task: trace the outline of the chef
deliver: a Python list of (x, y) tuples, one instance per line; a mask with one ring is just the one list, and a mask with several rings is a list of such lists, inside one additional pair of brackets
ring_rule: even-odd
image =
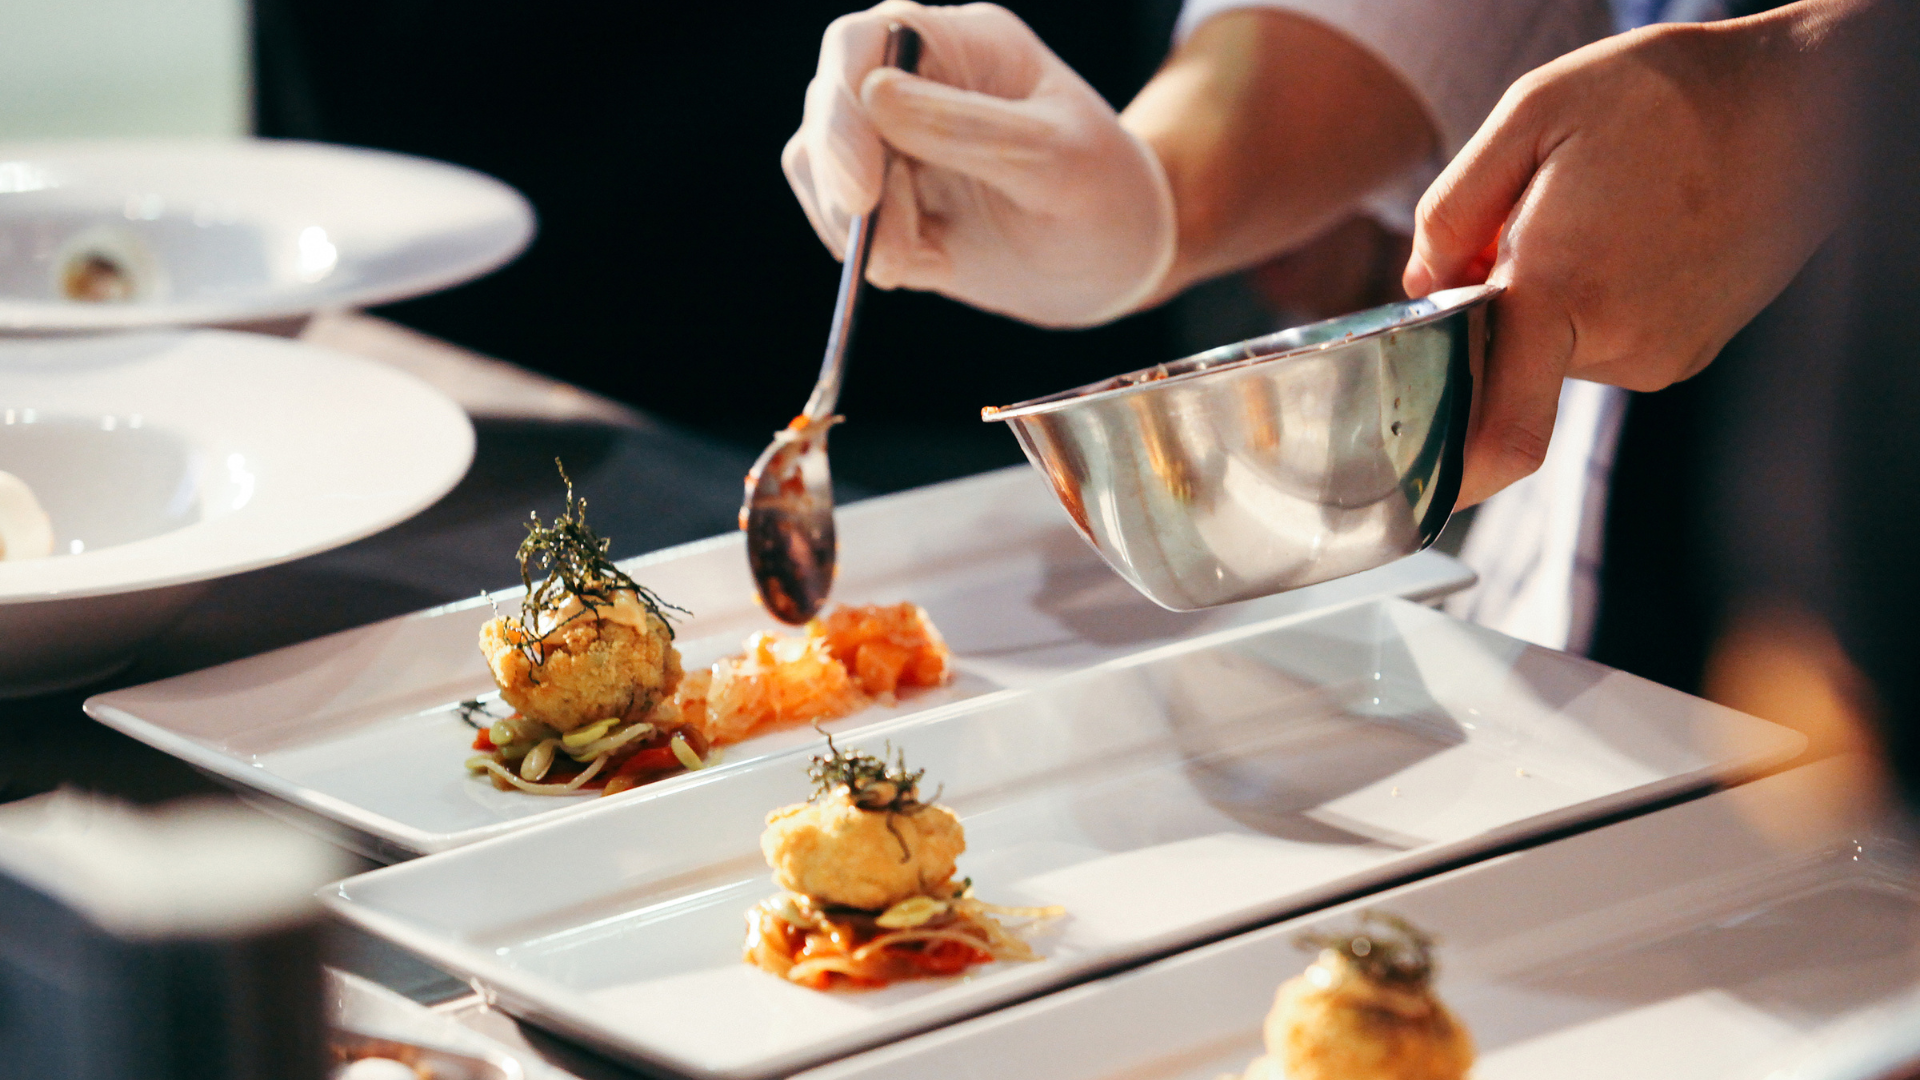
[[(868, 276), (876, 285), (934, 291), (980, 308), (1048, 327), (1094, 326), (1159, 302), (1200, 281), (1256, 265), (1306, 244), (1357, 214), (1411, 236), (1417, 198), (1523, 73), (1610, 32), (1610, 9), (1598, 0), (1484, 0), (1464, 19), (1459, 5), (1438, 0), (1189, 0), (1179, 17), (1173, 54), (1120, 115), (1011, 13), (990, 3), (938, 8), (890, 0), (834, 22), (826, 33), (801, 125), (782, 157), (789, 182), (826, 246), (842, 256), (849, 216), (882, 205)], [(1454, 602), (1455, 612), (1550, 647), (1582, 649), (1591, 611), (1607, 452), (1622, 409), (1618, 394), (1591, 383), (1568, 382), (1556, 453), (1541, 476), (1486, 509), (1465, 554), (1485, 584)], [(886, 26), (909, 23), (925, 38), (919, 76), (880, 67)], [(884, 144), (902, 152), (883, 178)]]

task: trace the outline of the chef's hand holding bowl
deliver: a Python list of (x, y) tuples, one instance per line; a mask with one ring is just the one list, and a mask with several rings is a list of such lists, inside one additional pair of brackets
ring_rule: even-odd
[(1839, 0), (1803, 0), (1764, 15), (1712, 24), (1677, 24), (1645, 28), (1579, 49), (1523, 77), (1422, 198), (1414, 250), (1403, 281), (1411, 294), (1486, 280), (1506, 287), (1492, 310), (1497, 331), (1478, 387), (1460, 503), (1477, 503), (1540, 466), (1552, 431), (1562, 379), (1570, 376), (1650, 392), (1698, 374), (1742, 327), (1781, 292), (1834, 227), (1845, 148), (1844, 90), (1867, 7)]

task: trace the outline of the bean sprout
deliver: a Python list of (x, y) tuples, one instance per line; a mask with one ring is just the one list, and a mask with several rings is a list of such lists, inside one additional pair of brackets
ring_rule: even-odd
[(579, 774), (564, 784), (548, 784), (528, 782), (488, 758), (478, 757), (470, 760), (469, 766), (477, 765), (518, 789), (532, 794), (551, 795), (561, 795), (573, 793), (597, 774), (606, 762), (605, 758), (597, 759)]
[(526, 780), (536, 782), (542, 780), (551, 767), (558, 740), (550, 738), (542, 741), (527, 754), (520, 767), (520, 776)]
[(637, 739), (652, 734), (655, 729), (651, 724), (641, 722), (614, 735), (593, 741), (577, 747), (569, 747), (566, 752), (576, 761), (583, 762), (605, 755)]

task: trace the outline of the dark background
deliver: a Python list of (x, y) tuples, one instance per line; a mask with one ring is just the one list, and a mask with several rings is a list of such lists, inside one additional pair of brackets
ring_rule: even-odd
[[(839, 270), (788, 191), (778, 154), (798, 124), (823, 30), (835, 16), (866, 6), (849, 0), (796, 0), (729, 9), (696, 4), (518, 3), (484, 0), (453, 6), (427, 0), (260, 0), (257, 11), (259, 133), (384, 148), (455, 162), (499, 177), (525, 193), (540, 215), (539, 237), (518, 261), (485, 280), (378, 312), (444, 339), (576, 382), (668, 420), (744, 446), (758, 446), (800, 409), (818, 369)], [(931, 294), (871, 293), (855, 343), (834, 449), (837, 476), (872, 490), (889, 490), (1021, 460), (1010, 435), (977, 419), (981, 405), (1012, 403), (1175, 356), (1169, 315), (1157, 310), (1094, 331), (1050, 332), (980, 313)], [(1178, 0), (1011, 0), (1009, 5), (1118, 108), (1130, 99), (1164, 57)]]

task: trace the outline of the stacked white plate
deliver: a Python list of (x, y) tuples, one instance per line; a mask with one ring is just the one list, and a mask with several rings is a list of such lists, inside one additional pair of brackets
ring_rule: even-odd
[[(970, 846), (960, 868), (989, 903), (1064, 906), (1070, 914), (1034, 940), (1045, 959), (863, 993), (817, 993), (741, 963), (743, 913), (774, 892), (756, 842), (768, 811), (806, 798), (808, 745), (588, 805), (538, 826), (349, 880), (326, 896), (339, 915), (484, 985), (503, 1007), (637, 1064), (688, 1074), (758, 1078), (778, 1075), (1172, 952), (1762, 769), (1800, 751), (1798, 734), (1565, 655), (1533, 648), (1401, 600), (1379, 600), (1219, 632), (1095, 665), (1075, 675), (868, 724), (839, 742), (872, 753), (900, 750), (963, 818)], [(451, 777), (459, 745), (445, 745), (440, 772)]]
[(0, 144), (0, 329), (46, 331), (251, 322), (301, 315), (323, 308), (367, 306), (434, 291), (485, 274), (517, 256), (534, 234), (533, 210), (513, 188), (469, 169), (399, 154), (320, 144), (258, 140), (143, 139)]
[(90, 337), (0, 339), (0, 469), (26, 481), (52, 524), (54, 547), (49, 556), (0, 562), (0, 697), (25, 695), (86, 682), (107, 675), (173, 622), (213, 579), (321, 551), (376, 532), (428, 506), (461, 479), (473, 455), (473, 429), (462, 411), (438, 391), (385, 365), (277, 338), (204, 329)]

